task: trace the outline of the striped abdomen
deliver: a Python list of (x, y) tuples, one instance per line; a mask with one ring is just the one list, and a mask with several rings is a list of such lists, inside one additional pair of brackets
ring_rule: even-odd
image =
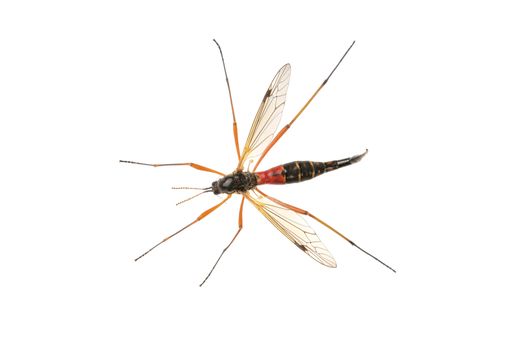
[(363, 153), (363, 154), (339, 160), (325, 162), (297, 161), (288, 163), (260, 172), (255, 173), (258, 185), (267, 184), (283, 184), (294, 183), (308, 180), (325, 173), (360, 161), (366, 154), (368, 150)]

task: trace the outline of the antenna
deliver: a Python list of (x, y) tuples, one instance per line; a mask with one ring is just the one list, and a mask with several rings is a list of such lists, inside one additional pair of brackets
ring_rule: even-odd
[[(203, 193), (212, 192), (212, 191), (211, 187), (208, 188), (201, 192), (188, 198), (177, 203), (176, 205), (178, 205), (186, 202), (203, 194)], [(186, 189), (197, 189), (195, 188), (183, 188)], [(181, 189), (179, 188), (173, 187), (172, 189)]]

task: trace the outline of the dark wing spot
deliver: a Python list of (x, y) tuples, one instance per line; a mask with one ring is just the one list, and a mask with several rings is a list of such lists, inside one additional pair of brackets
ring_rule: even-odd
[(295, 243), (297, 247), (303, 251), (304, 252), (307, 250), (306, 246), (298, 243)]
[(263, 99), (264, 101), (268, 99), (270, 96), (272, 92), (272, 90), (270, 89), (268, 89)]

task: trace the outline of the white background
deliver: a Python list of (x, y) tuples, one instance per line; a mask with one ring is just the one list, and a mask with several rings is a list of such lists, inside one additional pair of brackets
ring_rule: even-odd
[[(57, 349), (286, 349), (364, 349), (523, 348), (523, 270), (524, 202), (523, 137), (525, 62), (523, 12), (514, 1), (441, 1), (433, 5), (422, 1), (304, 2), (294, 4), (271, 0), (257, 3), (224, 1), (183, 4), (168, 1), (4, 2), (0, 6), (0, 179), (0, 347), (4, 349), (52, 348)], [(358, 41), (323, 91), (263, 162), (261, 169), (295, 160), (332, 160), (371, 150), (363, 162), (302, 184), (265, 188), (268, 193), (313, 212), (398, 270), (395, 275), (317, 223), (308, 220), (338, 260), (338, 269), (327, 269), (301, 253), (247, 203), (245, 207), (244, 229), (204, 288), (197, 287), (236, 230), (239, 197), (231, 200), (216, 212), (135, 264), (133, 258), (167, 235), (187, 224), (220, 199), (208, 194), (176, 208), (175, 204), (193, 193), (170, 190), (171, 186), (207, 186), (217, 177), (185, 168), (153, 168), (119, 164), (119, 159), (153, 162), (197, 162), (228, 173), (236, 167), (228, 98), (215, 38), (223, 45), (243, 143), (257, 107), (273, 75), (286, 62), (292, 63), (292, 77), (282, 124), (289, 121), (327, 75), (351, 41)]]

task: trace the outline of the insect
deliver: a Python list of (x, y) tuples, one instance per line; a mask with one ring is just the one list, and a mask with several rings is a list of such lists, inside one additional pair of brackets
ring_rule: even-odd
[(156, 167), (167, 166), (189, 166), (200, 171), (218, 174), (220, 178), (207, 188), (184, 188), (203, 190), (196, 195), (189, 198), (183, 202), (205, 193), (211, 192), (216, 195), (225, 194), (226, 198), (203, 212), (194, 220), (176, 232), (168, 236), (134, 260), (140, 259), (157, 247), (194, 224), (202, 220), (221, 206), (235, 194), (242, 195), (238, 218), (238, 228), (232, 239), (222, 252), (200, 286), (206, 282), (222, 257), (238, 236), (243, 227), (243, 208), (245, 200), (249, 202), (285, 236), (301, 250), (318, 262), (329, 267), (336, 267), (336, 261), (317, 235), (302, 217), (307, 215), (335, 233), (358, 249), (394, 272), (395, 270), (357, 245), (337, 230), (310, 212), (279, 200), (264, 193), (257, 187), (268, 184), (287, 184), (301, 182), (360, 161), (368, 151), (352, 157), (326, 162), (296, 161), (277, 166), (264, 171), (257, 171), (259, 165), (267, 154), (290, 128), (326, 84), (355, 43), (355, 41), (350, 45), (331, 72), (290, 122), (275, 134), (282, 115), (291, 73), (291, 67), (288, 63), (279, 70), (267, 89), (254, 119), (242, 152), (240, 152), (236, 118), (231, 90), (223, 54), (219, 43), (214, 39), (220, 53), (226, 81), (233, 120), (233, 133), (238, 162), (234, 172), (226, 174), (208, 167), (191, 162), (180, 163), (154, 164), (120, 160), (120, 162)]

